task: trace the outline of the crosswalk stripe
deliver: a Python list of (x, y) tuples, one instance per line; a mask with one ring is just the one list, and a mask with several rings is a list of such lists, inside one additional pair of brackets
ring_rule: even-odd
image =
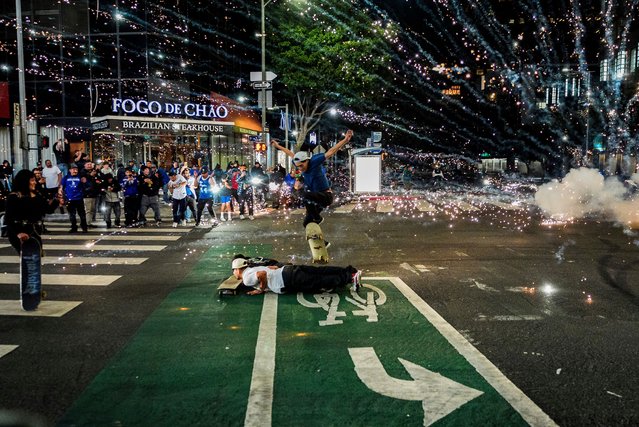
[(489, 201), (489, 203), (502, 209), (507, 210), (517, 210), (524, 209), (524, 207), (511, 204), (504, 203), (499, 201)]
[(49, 234), (42, 236), (43, 240), (93, 240), (126, 241), (134, 240), (137, 241), (177, 241), (184, 236), (142, 236), (114, 235), (108, 234), (97, 236), (87, 235), (83, 234), (79, 235), (75, 234), (62, 234), (58, 235), (54, 234)]
[(436, 212), (437, 208), (427, 200), (418, 200), (417, 203), (417, 209), (421, 212)]
[[(90, 257), (62, 256), (58, 257), (50, 256), (45, 256), (42, 260), (43, 265), (61, 264), (68, 265), (138, 265), (148, 260), (148, 258), (142, 257), (133, 257), (129, 258), (123, 257)], [(0, 256), (0, 264), (16, 264), (20, 262), (20, 258), (16, 255), (14, 256)]]
[(381, 213), (389, 213), (394, 211), (393, 201), (389, 200), (380, 200), (382, 201), (378, 201), (376, 208), (376, 212)]
[(354, 210), (357, 205), (358, 204), (353, 203), (349, 203), (336, 207), (333, 212), (340, 213), (350, 213)]
[[(106, 232), (121, 233), (187, 233), (191, 231), (194, 227), (163, 228), (162, 228), (151, 227), (135, 228), (109, 229), (103, 228), (90, 228), (88, 233), (102, 233)], [(69, 226), (63, 227), (52, 226), (48, 226), (45, 224), (47, 231), (66, 232), (69, 230)]]
[(0, 244), (0, 249), (11, 247), (11, 245), (7, 244)]
[(42, 301), (37, 310), (33, 311), (25, 311), (21, 308), (21, 304), (19, 300), (0, 300), (0, 315), (39, 317), (61, 317), (81, 304), (83, 301)]
[(460, 209), (464, 211), (476, 211), (480, 209), (475, 206), (463, 201), (459, 201), (457, 204)]
[[(89, 286), (107, 286), (122, 277), (118, 275), (91, 275), (69, 274), (42, 274), (42, 285), (66, 285)], [(8, 284), (17, 285), (20, 281), (20, 274), (16, 273), (5, 273), (0, 275), (0, 284)]]
[(167, 247), (166, 245), (107, 245), (90, 243), (85, 245), (59, 244), (48, 244), (44, 245), (44, 251), (71, 250), (87, 250), (94, 251), (98, 250), (111, 251), (161, 251)]
[(17, 348), (18, 348), (18, 345), (0, 345), (0, 358), (6, 355)]

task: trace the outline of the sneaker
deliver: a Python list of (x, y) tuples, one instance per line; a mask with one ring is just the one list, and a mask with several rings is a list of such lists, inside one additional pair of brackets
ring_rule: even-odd
[(352, 282), (351, 290), (357, 292), (361, 286), (361, 271), (357, 270), (352, 276)]
[(240, 216), (240, 220), (241, 218), (242, 220), (246, 218), (245, 217), (242, 213)]
[(223, 217), (221, 217), (221, 221), (224, 222), (228, 221)]
[(68, 233), (77, 233), (78, 231), (78, 229), (77, 228), (73, 228), (71, 229), (70, 229)]
[(182, 220), (180, 224), (181, 226), (185, 226), (187, 225), (187, 221), (186, 220)]
[(249, 215), (249, 220), (254, 220), (255, 219), (253, 215)]
[(324, 242), (326, 250), (327, 249), (329, 248), (331, 244), (330, 242), (325, 240)]
[(173, 228), (177, 228), (178, 224), (177, 222), (173, 222), (172, 226)]

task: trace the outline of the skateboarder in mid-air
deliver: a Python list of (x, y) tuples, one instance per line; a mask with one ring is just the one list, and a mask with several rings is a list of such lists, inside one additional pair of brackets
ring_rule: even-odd
[(302, 151), (294, 153), (287, 148), (280, 145), (276, 139), (271, 139), (271, 144), (277, 149), (282, 151), (293, 158), (293, 163), (300, 171), (302, 175), (295, 183), (295, 189), (299, 189), (304, 188), (302, 199), (306, 209), (306, 215), (302, 226), (306, 227), (310, 222), (321, 224), (324, 218), (320, 215), (321, 211), (332, 203), (334, 198), (329, 181), (326, 175), (326, 171), (323, 165), (326, 160), (333, 156), (345, 145), (350, 141), (353, 135), (352, 130), (348, 130), (343, 139), (324, 153), (318, 153), (311, 155), (307, 152)]

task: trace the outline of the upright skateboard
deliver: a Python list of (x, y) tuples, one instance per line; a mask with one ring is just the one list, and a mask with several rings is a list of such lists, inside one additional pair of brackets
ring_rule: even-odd
[(22, 243), (21, 250), (20, 278), (21, 298), (21, 302), (22, 308), (26, 311), (32, 311), (37, 309), (41, 301), (42, 297), (41, 270), (41, 246), (38, 240), (32, 237)]
[(309, 243), (310, 248), (313, 260), (313, 263), (328, 263), (329, 259), (322, 230), (318, 224), (311, 222), (306, 227), (306, 238)]

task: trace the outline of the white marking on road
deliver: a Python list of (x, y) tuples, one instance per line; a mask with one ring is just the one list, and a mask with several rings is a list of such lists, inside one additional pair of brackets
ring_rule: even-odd
[(417, 203), (417, 209), (422, 212), (427, 212), (431, 213), (437, 211), (437, 208), (427, 200), (418, 200)]
[(377, 393), (391, 398), (404, 400), (421, 401), (424, 412), (423, 426), (429, 426), (443, 418), (468, 402), (484, 393), (456, 382), (409, 361), (398, 358), (413, 380), (398, 379), (390, 376), (385, 369), (372, 347), (363, 347), (361, 348), (348, 348), (349, 353), (354, 363), (356, 372), (361, 381), (370, 389)]
[(400, 263), (400, 267), (413, 273), (417, 275), (419, 275), (418, 271), (413, 268), (410, 264), (406, 263), (402, 263), (401, 265)]
[(379, 200), (376, 207), (376, 212), (381, 213), (389, 213), (394, 211), (394, 208), (392, 200)]
[(264, 299), (257, 340), (248, 402), (244, 425), (251, 427), (272, 426), (272, 410), (275, 364), (278, 299), (278, 295), (270, 292), (264, 295)]
[(61, 244), (44, 244), (44, 251), (55, 250), (62, 250), (77, 251), (87, 250), (94, 251), (98, 250), (109, 251), (161, 251), (167, 247), (166, 245), (129, 245), (123, 244), (117, 245), (95, 244), (89, 243), (85, 245)]
[(457, 202), (458, 207), (463, 211), (476, 211), (480, 209), (468, 203), (463, 201), (458, 201), (460, 202)]
[(97, 236), (81, 234), (74, 234), (52, 235), (49, 234), (42, 236), (43, 240), (94, 240), (126, 241), (177, 241), (184, 236), (138, 236), (140, 235), (133, 236), (117, 234), (117, 235), (108, 234)]
[(339, 206), (334, 209), (334, 212), (339, 213), (350, 213), (354, 210), (357, 205), (358, 204), (353, 203), (349, 203), (344, 205)]
[(424, 265), (417, 265), (416, 263), (415, 268), (416, 268), (421, 272), (430, 272), (431, 270)]
[(11, 247), (11, 245), (7, 244), (0, 244), (0, 249)]
[[(130, 233), (189, 233), (194, 227), (182, 228), (161, 228), (150, 226), (149, 227), (135, 228), (128, 228), (118, 229), (116, 232), (114, 229), (98, 228), (90, 228), (88, 233), (79, 233), (79, 234), (89, 235), (93, 233), (105, 233), (105, 232), (123, 235)], [(46, 226), (47, 231), (54, 232), (62, 232), (67, 233), (69, 229), (69, 226), (64, 227)]]
[(17, 348), (18, 348), (18, 345), (0, 345), (0, 358), (6, 355)]
[[(107, 286), (122, 277), (118, 275), (88, 275), (66, 274), (42, 274), (42, 285), (66, 285), (89, 286)], [(0, 275), (0, 284), (16, 284), (20, 283), (20, 275), (17, 273), (5, 273)]]
[[(139, 257), (133, 257), (129, 258), (123, 257), (88, 257), (62, 256), (58, 257), (48, 256), (42, 259), (42, 264), (45, 265), (55, 264), (92, 265), (139, 265), (146, 261), (149, 258)], [(20, 262), (20, 259), (18, 255), (12, 256), (0, 256), (0, 264), (16, 264)]]
[(454, 252), (457, 256), (462, 257), (469, 257), (469, 255), (463, 252), (459, 251), (456, 251)]
[(527, 396), (515, 385), (493, 364), (443, 318), (423, 300), (404, 282), (399, 277), (366, 277), (362, 280), (387, 280), (393, 283), (396, 287), (407, 299), (489, 383), (522, 417), (529, 424), (533, 426), (558, 426), (555, 422), (546, 414)]
[(479, 314), (476, 319), (478, 321), (533, 321), (544, 320), (543, 316), (535, 315), (498, 315), (490, 316)]
[(469, 278), (469, 279), (460, 280), (460, 282), (465, 283), (471, 283), (470, 287), (475, 287), (483, 291), (497, 293), (501, 292), (500, 291), (488, 285), (482, 283), (473, 278)]
[(37, 310), (33, 311), (23, 311), (20, 300), (0, 300), (0, 316), (16, 316), (39, 317), (61, 317), (82, 303), (82, 301), (42, 301)]
[(502, 209), (507, 210), (519, 210), (524, 208), (513, 204), (509, 204), (498, 201), (491, 201), (487, 202)]

